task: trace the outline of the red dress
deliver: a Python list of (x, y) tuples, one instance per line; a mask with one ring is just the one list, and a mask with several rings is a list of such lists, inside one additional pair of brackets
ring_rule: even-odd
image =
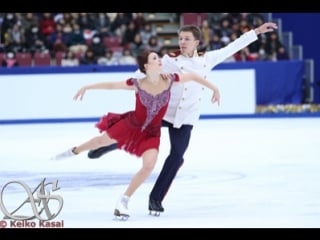
[(103, 116), (96, 125), (100, 132), (106, 131), (111, 138), (117, 141), (118, 148), (122, 149), (129, 153), (133, 154), (139, 157), (147, 150), (153, 148), (159, 150), (161, 130), (161, 123), (164, 115), (167, 109), (170, 96), (170, 91), (173, 81), (179, 81), (179, 78), (177, 74), (172, 74), (170, 79), (171, 81), (168, 89), (154, 96), (141, 89), (136, 79), (131, 78), (127, 80), (127, 85), (135, 85), (137, 89), (135, 110), (120, 114), (116, 113), (109, 113)]

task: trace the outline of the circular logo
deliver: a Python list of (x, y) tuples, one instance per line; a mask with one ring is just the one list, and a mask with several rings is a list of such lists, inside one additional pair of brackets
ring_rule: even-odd
[(3, 221), (0, 221), (0, 228), (5, 228), (7, 226), (7, 222), (5, 220), (1, 220)]

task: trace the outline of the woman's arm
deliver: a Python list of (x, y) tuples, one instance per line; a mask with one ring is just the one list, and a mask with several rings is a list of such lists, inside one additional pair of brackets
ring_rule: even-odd
[(86, 90), (99, 89), (108, 89), (106, 90), (115, 89), (133, 90), (135, 89), (133, 85), (129, 85), (128, 86), (127, 81), (122, 81), (118, 82), (105, 82), (97, 83), (89, 85), (84, 86), (78, 90), (73, 99), (76, 100), (80, 97), (80, 100), (82, 100)]

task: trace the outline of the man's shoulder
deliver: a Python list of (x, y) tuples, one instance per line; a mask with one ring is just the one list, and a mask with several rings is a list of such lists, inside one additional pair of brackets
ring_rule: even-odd
[(181, 55), (181, 51), (179, 50), (172, 50), (174, 51), (170, 51), (167, 55), (172, 58), (173, 58), (177, 57)]
[[(181, 56), (182, 54), (180, 50), (176, 50), (169, 52), (167, 55), (171, 58), (175, 58)], [(197, 53), (199, 57), (200, 56), (204, 56), (206, 52), (204, 51), (199, 52)]]

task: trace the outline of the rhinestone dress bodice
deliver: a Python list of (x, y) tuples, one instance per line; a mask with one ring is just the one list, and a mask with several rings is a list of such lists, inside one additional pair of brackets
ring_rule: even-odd
[(136, 79), (133, 79), (134, 84), (137, 88), (138, 92), (138, 95), (141, 102), (146, 108), (146, 118), (144, 123), (142, 126), (142, 130), (144, 130), (150, 123), (163, 107), (168, 103), (170, 96), (170, 89), (173, 81), (171, 81), (170, 86), (169, 88), (154, 96), (145, 91), (146, 90), (141, 89)]
[(179, 81), (179, 76), (176, 74), (172, 74), (169, 80), (170, 82), (169, 87), (158, 94), (154, 96), (151, 94), (140, 88), (138, 80), (131, 78), (127, 80), (127, 85), (131, 86), (134, 85), (136, 89), (135, 96), (135, 109), (124, 113), (116, 113), (110, 112), (102, 117), (96, 126), (101, 132), (106, 131), (111, 138), (117, 141), (117, 147), (137, 156), (142, 156), (145, 151), (149, 149), (159, 149), (160, 141), (162, 120), (167, 110), (171, 93), (171, 86), (174, 81)]

